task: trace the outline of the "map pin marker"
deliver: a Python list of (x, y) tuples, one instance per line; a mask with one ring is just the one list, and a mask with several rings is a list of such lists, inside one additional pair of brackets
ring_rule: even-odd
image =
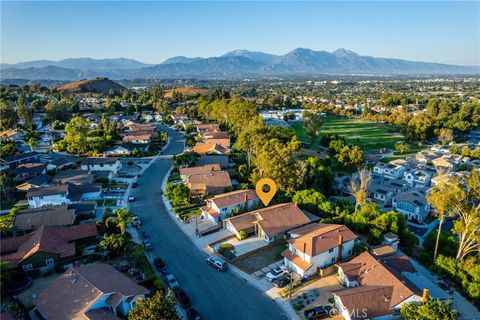
[[(268, 178), (263, 178), (258, 181), (256, 185), (256, 189), (255, 189), (258, 196), (262, 201), (265, 206), (269, 206), (268, 205), (275, 195), (276, 194), (277, 188), (275, 183), (272, 179)], [(267, 192), (263, 191), (263, 189), (265, 185), (269, 187), (269, 191)]]

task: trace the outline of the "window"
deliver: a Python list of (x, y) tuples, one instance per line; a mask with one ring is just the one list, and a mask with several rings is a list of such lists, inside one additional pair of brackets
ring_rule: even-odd
[(334, 250), (334, 248), (330, 248), (332, 249), (329, 249), (329, 253), (332, 253)]
[(348, 250), (348, 255), (351, 255), (352, 253), (352, 249)]
[(333, 257), (331, 261), (333, 264), (336, 260), (336, 257)]
[(24, 271), (28, 271), (33, 270), (33, 265), (31, 264), (25, 264), (27, 265), (23, 265), (23, 269)]
[(55, 264), (55, 262), (53, 258), (49, 258), (51, 259), (46, 259), (45, 262), (46, 265), (49, 266)]

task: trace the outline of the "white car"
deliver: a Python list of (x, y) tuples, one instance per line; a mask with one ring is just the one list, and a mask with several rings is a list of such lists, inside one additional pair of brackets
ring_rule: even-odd
[(271, 270), (267, 273), (266, 278), (268, 281), (272, 282), (274, 281), (281, 276), (285, 274), (288, 274), (288, 271), (285, 266), (282, 265), (282, 266), (275, 268)]

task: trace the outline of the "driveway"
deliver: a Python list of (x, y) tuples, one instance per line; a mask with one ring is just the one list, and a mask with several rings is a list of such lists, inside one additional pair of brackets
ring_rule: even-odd
[[(160, 157), (146, 170), (138, 180), (139, 186), (136, 190), (136, 201), (129, 207), (140, 217), (142, 224), (142, 229), (148, 233), (153, 246), (152, 256), (160, 256), (165, 260), (170, 270), (177, 278), (180, 285), (191, 298), (193, 306), (204, 319), (287, 319), (280, 308), (268, 297), (229, 271), (221, 273), (212, 268), (205, 263), (206, 254), (198, 249), (170, 217), (166, 211), (160, 195), (162, 181), (172, 164), (172, 160), (167, 157)], [(164, 127), (162, 129), (168, 132), (172, 139), (170, 144), (162, 155), (172, 155), (182, 152), (184, 143), (183, 134)]]

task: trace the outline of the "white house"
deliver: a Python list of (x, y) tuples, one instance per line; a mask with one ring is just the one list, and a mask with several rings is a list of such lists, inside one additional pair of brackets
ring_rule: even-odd
[(212, 198), (206, 200), (206, 206), (202, 207), (202, 212), (201, 217), (204, 219), (208, 219), (216, 224), (229, 217), (234, 211), (242, 211), (244, 212), (252, 210), (259, 206), (260, 202), (259, 198), (254, 190), (240, 190), (217, 195)]
[(398, 194), (393, 197), (392, 205), (394, 209), (398, 212), (402, 213), (408, 220), (414, 219), (422, 223), (430, 213), (430, 205), (427, 203), (425, 198), (426, 194), (425, 190), (419, 189), (412, 189)]
[(408, 183), (410, 187), (415, 187), (426, 188), (430, 186), (430, 183), (432, 176), (430, 173), (424, 170), (415, 169), (404, 173), (404, 180)]
[(99, 198), (102, 191), (101, 184), (89, 184), (77, 185), (69, 183), (65, 184), (53, 185), (30, 189), (27, 193), (27, 199), (30, 208), (38, 208), (44, 206), (69, 204), (72, 203), (76, 203), (89, 200), (94, 200)]
[(387, 178), (397, 179), (403, 177), (403, 175), (407, 168), (405, 166), (394, 163), (385, 163), (379, 162), (374, 166), (373, 171), (374, 173), (378, 174)]
[(82, 160), (80, 164), (82, 170), (90, 171), (111, 171), (115, 175), (121, 168), (121, 161), (117, 158), (96, 158), (92, 157), (90, 158), (86, 158)]
[(281, 253), (284, 258), (284, 264), (291, 270), (302, 276), (315, 274), (319, 268), (325, 268), (352, 255), (355, 241), (357, 237), (353, 232), (344, 225), (332, 224), (322, 224), (314, 223), (293, 230), (289, 232), (291, 239), (288, 241), (289, 247)]

